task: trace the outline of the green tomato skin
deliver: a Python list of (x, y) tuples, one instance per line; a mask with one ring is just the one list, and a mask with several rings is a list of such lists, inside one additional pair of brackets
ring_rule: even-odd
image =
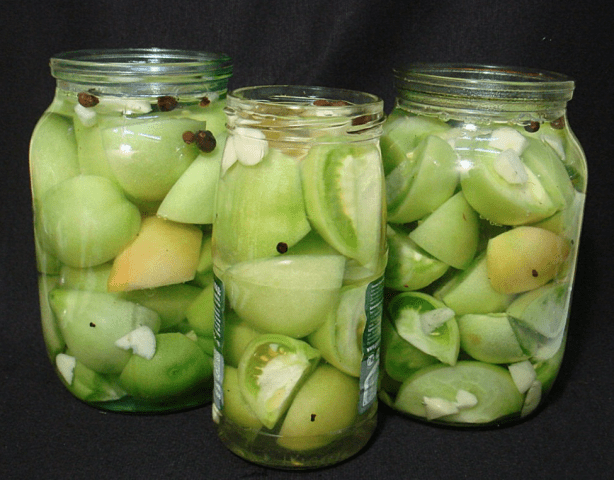
[(212, 359), (205, 354), (194, 341), (179, 332), (156, 334), (156, 353), (150, 361), (135, 354), (131, 356), (119, 378), (120, 383), (130, 395), (136, 398), (156, 402), (161, 402), (194, 392), (200, 388), (205, 388), (213, 373)]

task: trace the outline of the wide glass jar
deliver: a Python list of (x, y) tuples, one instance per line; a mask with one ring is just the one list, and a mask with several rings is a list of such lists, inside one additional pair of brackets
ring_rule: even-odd
[(210, 242), (214, 200), (226, 133), (223, 109), (232, 64), (225, 54), (155, 49), (71, 51), (51, 57), (51, 74), (58, 80), (54, 100), (36, 125), (30, 144), (30, 166), (42, 326), (47, 351), (60, 379), (74, 396), (96, 407), (112, 411), (139, 412), (171, 411), (202, 405), (212, 398), (213, 294)]
[(415, 65), (395, 71), (397, 101), (385, 125), (381, 143), (387, 190), (389, 260), (386, 271), (385, 311), (382, 329), (382, 368), (380, 398), (395, 409), (412, 417), (440, 424), (465, 426), (502, 424), (525, 417), (542, 404), (559, 371), (563, 355), (587, 181), (586, 158), (567, 121), (566, 105), (572, 96), (574, 82), (561, 74), (518, 68), (437, 64)]
[(255, 463), (284, 468), (310, 468), (332, 464), (353, 455), (366, 444), (376, 425), (378, 367), (384, 271), (386, 261), (384, 183), (379, 144), (383, 116), (383, 101), (366, 93), (325, 88), (292, 86), (265, 86), (241, 88), (229, 94), (226, 108), (229, 136), (223, 155), (213, 230), (213, 257), (216, 302), (214, 368), (215, 380), (213, 414), (222, 441), (235, 453)]

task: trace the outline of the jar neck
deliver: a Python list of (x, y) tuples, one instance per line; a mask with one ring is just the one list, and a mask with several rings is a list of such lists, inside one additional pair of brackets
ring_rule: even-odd
[(226, 54), (152, 48), (150, 49), (84, 50), (60, 53), (51, 58), (50, 63), (51, 74), (57, 79), (57, 88), (65, 93), (74, 94), (85, 92), (95, 95), (149, 97), (165, 95), (195, 97), (215, 93), (219, 96), (225, 95), (228, 81), (232, 73), (231, 59)]
[(249, 131), (258, 130), (268, 138), (276, 138), (288, 142), (308, 142), (313, 140), (330, 142), (341, 141), (363, 141), (380, 137), (384, 119), (383, 102), (379, 97), (367, 93), (348, 90), (322, 87), (281, 85), (247, 87), (235, 90), (228, 94), (225, 110), (228, 118), (227, 127), (230, 133), (238, 132), (242, 135), (249, 135)]
[(395, 86), (397, 90), (397, 106), (414, 113), (436, 116), (445, 120), (455, 120), (485, 123), (507, 121), (520, 123), (534, 121), (542, 122), (553, 121), (565, 115), (567, 102), (572, 98), (574, 83), (569, 77), (558, 73), (522, 68), (456, 64), (416, 64), (394, 70)]

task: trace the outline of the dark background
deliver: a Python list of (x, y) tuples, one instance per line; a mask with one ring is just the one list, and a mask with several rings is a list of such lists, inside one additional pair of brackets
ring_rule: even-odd
[[(609, 1), (484, 0), (394, 1), (385, 0), (259, 1), (108, 1), (18, 1), (0, 3), (1, 28), (0, 201), (0, 479), (35, 478), (63, 479), (252, 478), (366, 479), (377, 478), (455, 479), (473, 478), (518, 479), (614, 478), (613, 363), (614, 326), (612, 228), (612, 157), (614, 152), (612, 106), (614, 16)], [(72, 398), (56, 378), (45, 353), (39, 326), (27, 158), (28, 142), (34, 124), (52, 99), (55, 83), (49, 74), (48, 57), (63, 50), (147, 46), (222, 51), (233, 56), (236, 70), (229, 86), (290, 83), (352, 88), (383, 96), (388, 113), (393, 106), (392, 66), (408, 61), (465, 62), (535, 67), (568, 74), (576, 80), (577, 89), (568, 110), (570, 123), (588, 155), (589, 187), (567, 351), (560, 376), (545, 408), (522, 424), (494, 430), (450, 430), (414, 423), (382, 406), (378, 431), (363, 453), (335, 467), (307, 473), (281, 472), (249, 464), (227, 451), (216, 438), (208, 407), (182, 413), (157, 416), (131, 416), (99, 412)]]

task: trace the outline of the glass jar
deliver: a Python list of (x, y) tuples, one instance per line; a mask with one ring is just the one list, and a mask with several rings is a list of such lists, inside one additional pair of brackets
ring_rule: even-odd
[(383, 101), (366, 93), (316, 87), (288, 86), (264, 86), (239, 89), (229, 94), (226, 111), (229, 136), (223, 155), (213, 230), (213, 258), (216, 300), (213, 417), (222, 441), (235, 453), (255, 463), (282, 468), (310, 468), (332, 464), (355, 454), (369, 440), (376, 423), (378, 366), (384, 271), (386, 258), (384, 184), (379, 141), (383, 119)]
[(128, 412), (172, 411), (201, 405), (212, 399), (213, 295), (210, 240), (214, 198), (226, 133), (223, 108), (232, 65), (228, 55), (158, 49), (72, 51), (51, 57), (51, 73), (57, 80), (56, 96), (35, 127), (30, 144), (30, 167), (42, 326), (47, 351), (61, 381), (75, 397), (101, 409)]
[(382, 368), (380, 399), (390, 406), (415, 418), (439, 424), (460, 426), (504, 424), (527, 416), (543, 403), (559, 371), (565, 346), (569, 308), (586, 191), (587, 171), (585, 156), (567, 121), (566, 105), (572, 96), (574, 82), (561, 74), (527, 69), (466, 65), (418, 65), (395, 71), (397, 101), (385, 125), (381, 143), (387, 190), (389, 260), (386, 271), (385, 311), (382, 329)]

